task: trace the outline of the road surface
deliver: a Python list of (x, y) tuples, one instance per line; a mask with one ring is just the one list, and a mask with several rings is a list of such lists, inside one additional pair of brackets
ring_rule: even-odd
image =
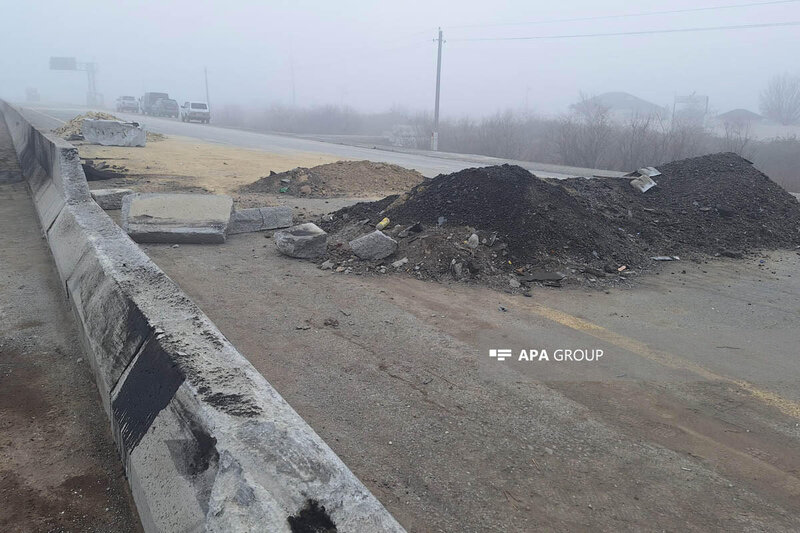
[[(800, 531), (800, 400), (797, 337), (800, 256), (791, 250), (743, 259), (673, 262), (629, 288), (602, 290), (534, 289), (532, 299), (461, 283), (432, 283), (394, 275), (349, 275), (320, 270), (315, 264), (281, 256), (264, 233), (233, 235), (223, 245), (143, 245), (149, 256), (197, 302), (222, 331), (326, 441), (409, 531)], [(555, 349), (604, 350), (600, 362), (557, 362)], [(521, 349), (549, 350), (550, 361), (517, 361)], [(501, 362), (488, 357), (490, 348), (512, 348), (515, 358)]]
[[(622, 176), (620, 172), (499, 159), (485, 156), (414, 150), (397, 151), (393, 149), (372, 148), (364, 146), (352, 146), (287, 135), (260, 133), (195, 123), (184, 123), (177, 119), (160, 118), (126, 113), (114, 113), (120, 119), (142, 122), (148, 130), (169, 135), (197, 138), (205, 141), (267, 151), (277, 154), (291, 155), (297, 153), (323, 153), (346, 159), (357, 159), (393, 163), (409, 169), (415, 169), (427, 177), (433, 177), (439, 174), (456, 172), (465, 168), (509, 163), (519, 165), (541, 177), (562, 178), (580, 176)], [(52, 129), (88, 110), (76, 107), (43, 107), (19, 106), (27, 119), (36, 126), (45, 129)]]

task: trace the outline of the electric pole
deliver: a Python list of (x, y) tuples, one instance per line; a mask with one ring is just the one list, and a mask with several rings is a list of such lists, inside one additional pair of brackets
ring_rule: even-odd
[(443, 34), (441, 28), (439, 28), (438, 33), (438, 45), (437, 67), (436, 86), (434, 121), (434, 125), (431, 142), (431, 150), (438, 151), (439, 119), (440, 97), (441, 64), (442, 54)]
[(210, 105), (209, 93), (208, 84), (208, 80), (207, 67), (204, 67), (205, 87), (206, 99), (206, 103), (210, 111), (211, 106)]

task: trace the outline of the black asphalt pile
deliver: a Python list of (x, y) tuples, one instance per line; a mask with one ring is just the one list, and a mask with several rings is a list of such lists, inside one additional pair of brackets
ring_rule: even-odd
[(552, 184), (538, 178), (519, 166), (504, 165), (491, 167), (467, 169), (450, 175), (441, 175), (428, 183), (417, 186), (388, 209), (385, 214), (393, 223), (406, 224), (420, 222), (426, 225), (438, 225), (441, 216), (443, 225), (465, 226), (486, 232), (496, 233), (498, 239), (507, 245), (508, 257), (513, 263), (534, 261), (546, 256), (559, 255), (586, 262), (596, 262), (596, 255), (615, 258), (620, 261), (636, 258), (630, 255), (626, 237), (614, 228), (602, 223), (602, 219), (584, 206), (557, 184)]
[(602, 215), (609, 225), (618, 225), (641, 240), (641, 246), (648, 247), (656, 255), (674, 255), (698, 253), (716, 255), (739, 256), (758, 249), (792, 248), (800, 244), (800, 205), (794, 197), (758, 170), (748, 161), (733, 153), (720, 153), (672, 162), (658, 167), (662, 175), (655, 177), (657, 186), (642, 194), (635, 190), (624, 180), (603, 178), (564, 180), (563, 186), (571, 189), (584, 207)]
[[(517, 166), (508, 165), (470, 169), (438, 177), (412, 188), (408, 193), (345, 208), (319, 222), (331, 235), (330, 259), (340, 270), (404, 270), (425, 278), (479, 279), (493, 285), (517, 287), (528, 282), (559, 284), (558, 277), (592, 283), (616, 283), (653, 268), (658, 256), (698, 259), (710, 255), (740, 257), (752, 251), (800, 246), (800, 206), (796, 199), (738, 155), (725, 153), (678, 161), (661, 166), (656, 186), (643, 194), (630, 186), (630, 179), (611, 178), (544, 180)], [(378, 262), (354, 261), (346, 242), (368, 232), (386, 216), (391, 221), (384, 231), (399, 242), (395, 255)], [(398, 267), (390, 264), (404, 257), (409, 261)]]

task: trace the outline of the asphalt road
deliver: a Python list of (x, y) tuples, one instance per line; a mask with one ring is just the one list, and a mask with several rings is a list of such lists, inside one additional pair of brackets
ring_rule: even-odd
[[(429, 178), (442, 173), (452, 173), (466, 168), (507, 163), (517, 164), (542, 177), (564, 178), (578, 176), (621, 176), (622, 173), (597, 169), (590, 169), (501, 159), (484, 156), (415, 150), (404, 150), (335, 143), (287, 135), (260, 133), (195, 123), (184, 123), (177, 119), (160, 118), (126, 113), (113, 113), (122, 119), (141, 122), (148, 130), (169, 135), (189, 137), (211, 142), (290, 155), (299, 152), (323, 153), (346, 159), (361, 159), (395, 164), (418, 171)], [(21, 106), (22, 112), (35, 126), (45, 129), (55, 128), (79, 114), (86, 112), (86, 108), (70, 107)]]
[[(432, 283), (395, 275), (350, 275), (320, 270), (316, 264), (283, 257), (262, 233), (234, 235), (221, 245), (143, 245), (149, 256), (197, 302), (221, 330), (325, 440), (409, 531), (800, 531), (800, 392), (797, 387), (800, 362), (796, 355), (800, 256), (789, 250), (740, 260), (726, 259), (668, 264), (629, 287), (600, 290), (534, 288), (532, 299), (462, 283)], [(559, 362), (557, 349), (604, 350), (598, 362)], [(518, 361), (520, 350), (548, 350), (550, 360)], [(512, 349), (512, 359), (501, 362), (488, 356), (491, 348)]]

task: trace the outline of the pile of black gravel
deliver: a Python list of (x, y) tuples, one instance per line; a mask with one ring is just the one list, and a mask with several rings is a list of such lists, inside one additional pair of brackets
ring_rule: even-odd
[[(385, 216), (391, 219), (390, 227), (420, 222), (431, 234), (424, 254), (436, 253), (438, 264), (447, 265), (446, 251), (455, 247), (444, 240), (449, 227), (461, 235), (463, 227), (479, 233), (482, 239), (494, 235), (504, 245), (501, 252), (486, 256), (496, 258), (494, 268), (508, 270), (526, 264), (528, 269), (548, 263), (616, 272), (617, 267), (646, 268), (655, 256), (724, 255), (734, 257), (759, 249), (793, 248), (800, 244), (800, 203), (746, 160), (729, 152), (672, 162), (658, 167), (662, 174), (655, 179), (659, 185), (642, 194), (630, 186), (630, 178), (576, 178), (565, 180), (540, 179), (518, 166), (507, 165), (468, 169), (424, 182), (402, 195), (389, 197), (377, 202), (357, 204), (334, 213), (333, 220), (321, 224), (333, 234), (361, 220), (366, 231)], [(399, 255), (414, 256), (415, 239), (401, 239)]]

